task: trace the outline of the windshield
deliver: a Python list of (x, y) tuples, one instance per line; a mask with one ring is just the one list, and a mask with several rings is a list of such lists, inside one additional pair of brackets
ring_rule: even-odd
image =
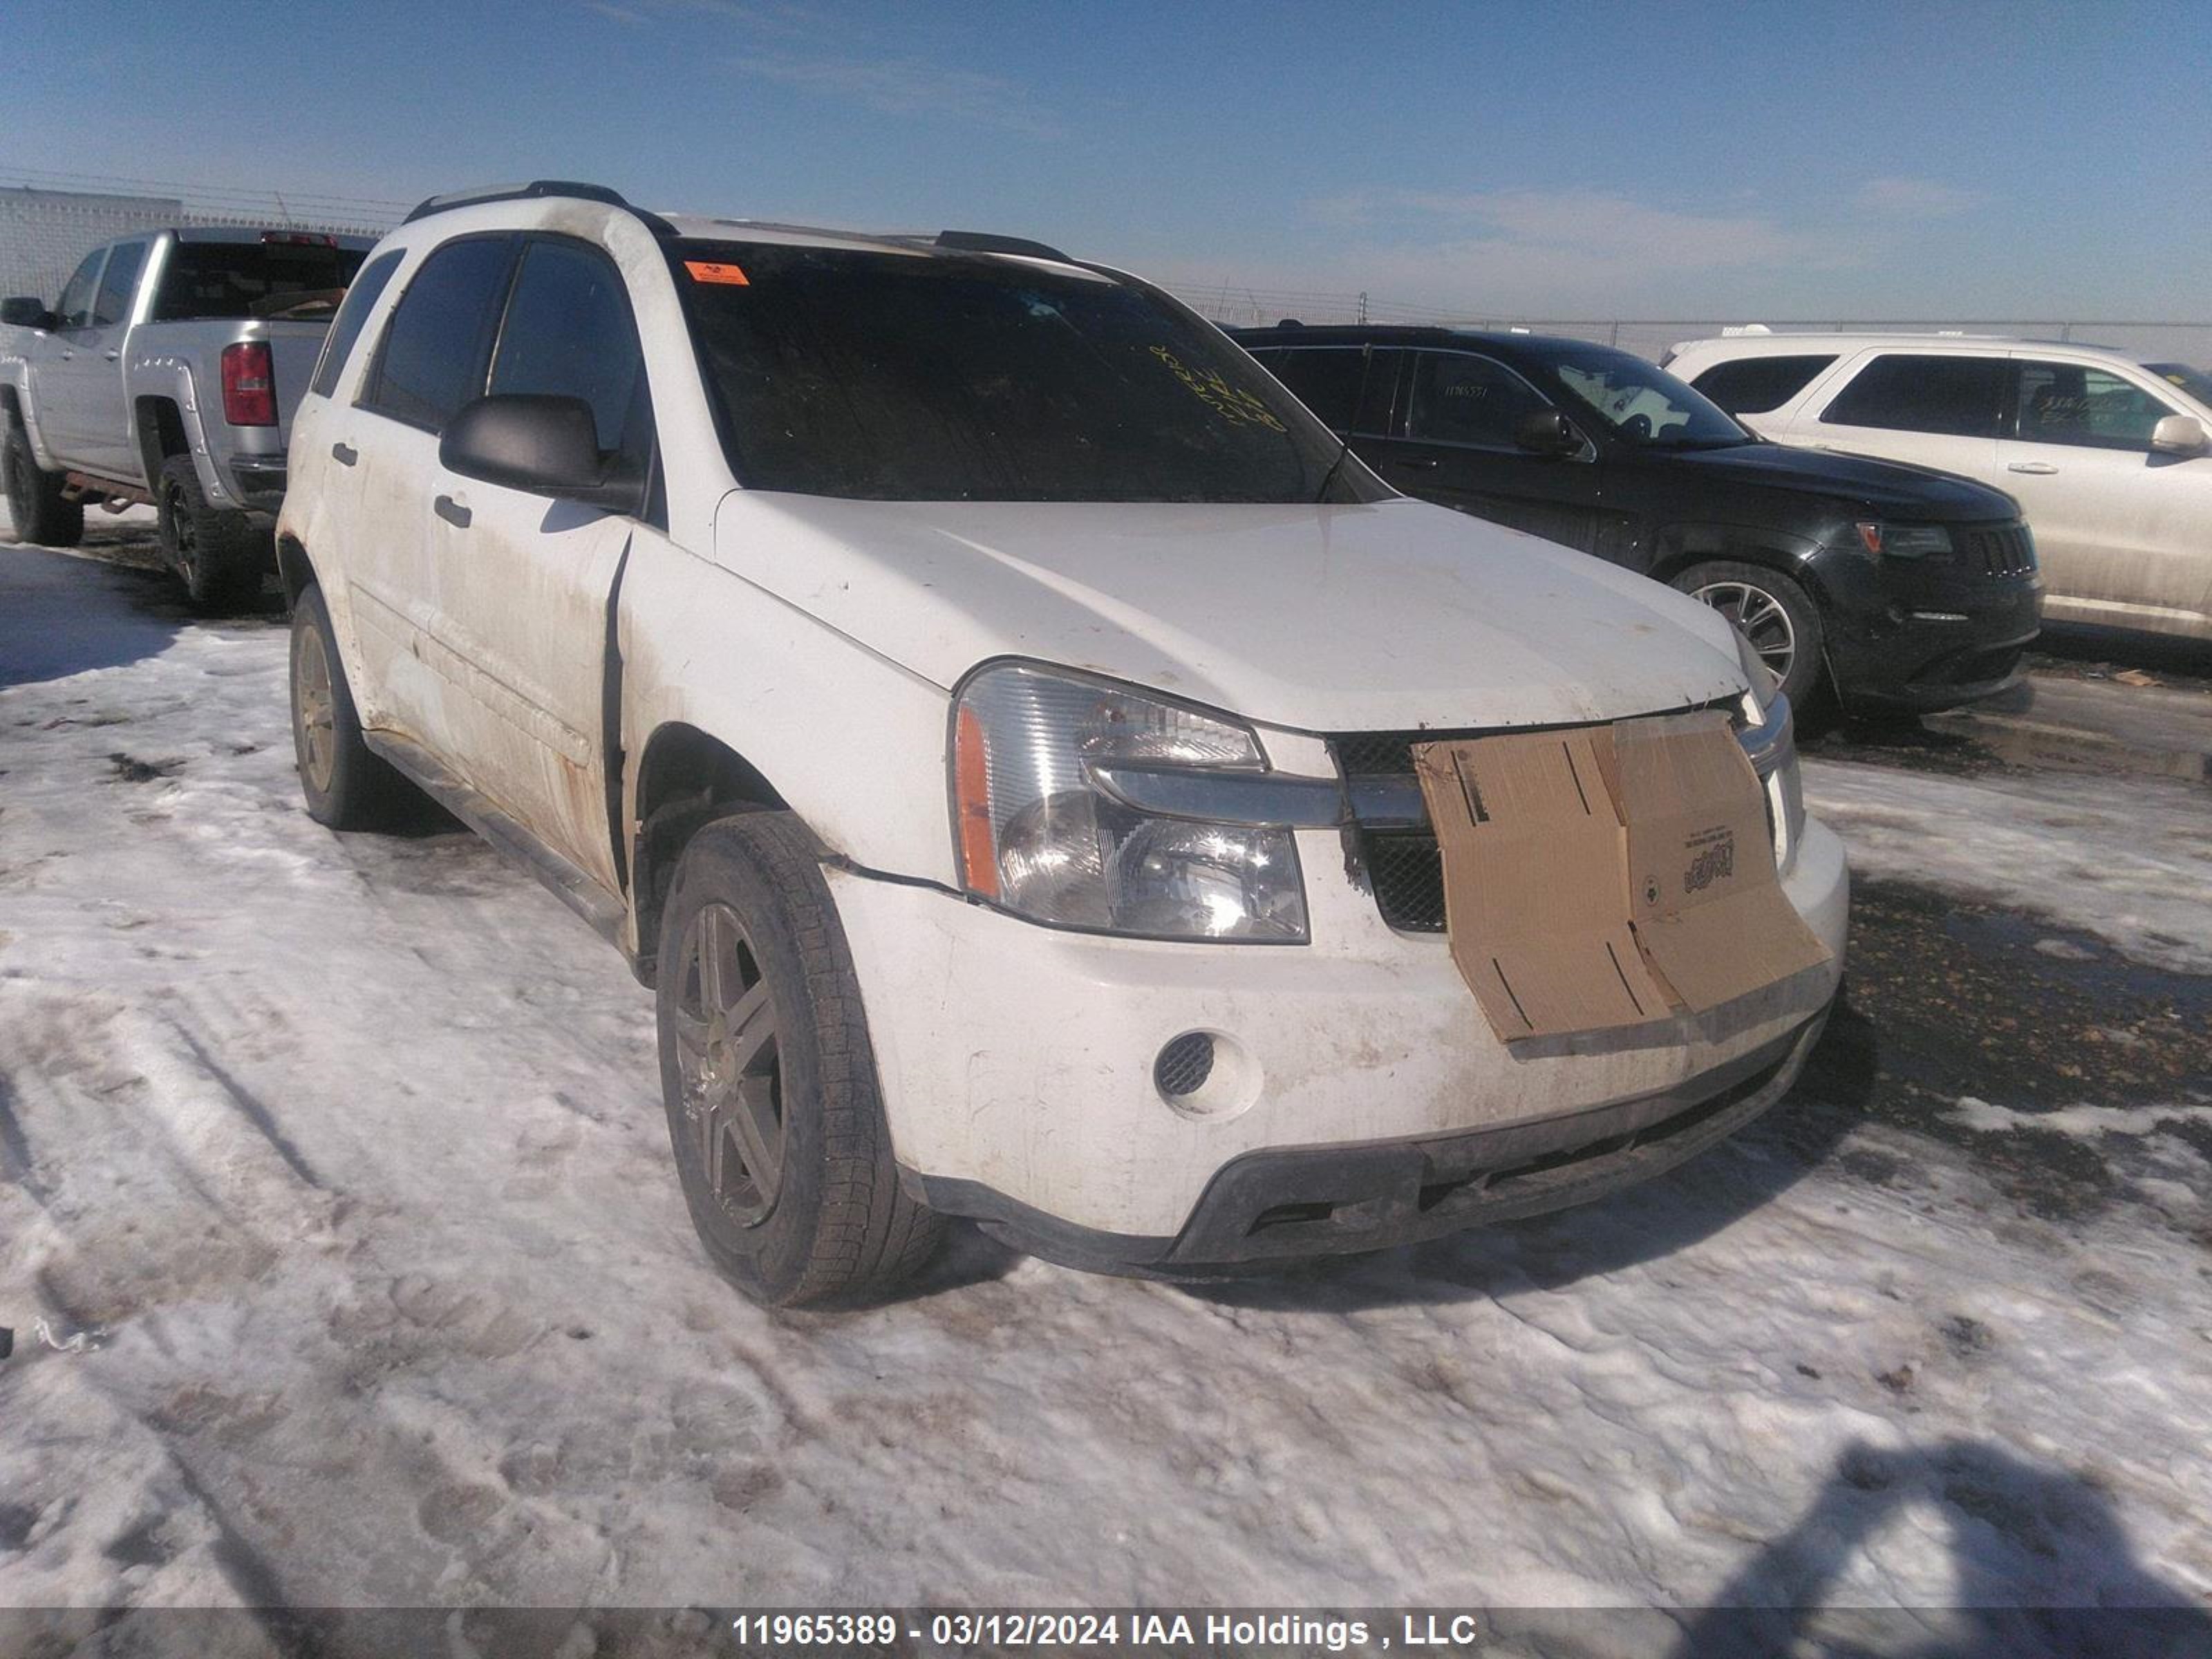
[(336, 307), (368, 252), (315, 242), (180, 242), (171, 249), (153, 317), (157, 321), (328, 316)]
[(1221, 333), (1139, 286), (1079, 270), (993, 258), (719, 240), (672, 244), (671, 256), (735, 475), (748, 487), (862, 500), (1277, 502), (1359, 499), (1369, 490), (1355, 465), (1331, 475), (1343, 447)]
[(2212, 405), (2212, 377), (2201, 369), (2179, 363), (2153, 363), (2145, 366), (2149, 371), (2183, 390), (2201, 404)]
[(1723, 447), (1755, 441), (1753, 435), (1721, 409), (1685, 383), (1645, 361), (1622, 351), (1596, 346), (1563, 349), (1547, 356), (1558, 383), (1618, 441), (1641, 447), (1674, 449)]

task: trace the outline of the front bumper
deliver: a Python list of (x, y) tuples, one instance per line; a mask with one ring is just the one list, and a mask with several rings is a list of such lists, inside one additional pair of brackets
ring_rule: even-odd
[[(1499, 1145), (1467, 1138), (1534, 1126), (1606, 1141), (1638, 1114), (1677, 1116), (1785, 1058), (1832, 1000), (1842, 971), (1849, 882), (1839, 842), (1810, 821), (1784, 890), (1832, 953), (1832, 962), (1700, 1016), (1674, 1016), (1624, 1031), (1507, 1047), (1494, 1036), (1451, 960), (1444, 937), (1397, 933), (1383, 924), (1374, 898), (1345, 872), (1343, 842), (1331, 831), (1298, 831), (1314, 943), (1306, 946), (1208, 945), (1104, 938), (1044, 929), (930, 888), (828, 870), (861, 986), (895, 1154), (904, 1176), (934, 1207), (993, 1220), (1054, 1255), (1082, 1254), (1062, 1241), (1107, 1235), (1104, 1260), (1158, 1261), (1182, 1241), (1182, 1264), (1236, 1261), (1216, 1241), (1229, 1222), (1195, 1225), (1216, 1181), (1249, 1182), (1228, 1171), (1253, 1156), (1321, 1155), (1323, 1164), (1278, 1165), (1296, 1191), (1312, 1170), (1357, 1152), (1364, 1181), (1400, 1190), (1409, 1144), (1428, 1169), (1492, 1170)], [(1194, 1101), (1172, 1105), (1153, 1080), (1163, 1046), (1194, 1030), (1216, 1038), (1216, 1078)], [(1472, 1190), (1433, 1219), (1445, 1231), (1502, 1212)], [(1275, 1217), (1261, 1230), (1292, 1250), (1370, 1248), (1290, 1231)], [(1648, 1156), (1621, 1165), (1626, 1181), (1664, 1166)], [(1389, 1241), (1346, 1222), (1333, 1236)]]
[(986, 1231), (1036, 1256), (1074, 1267), (1146, 1276), (1201, 1278), (1262, 1270), (1287, 1261), (1395, 1247), (1592, 1201), (1662, 1174), (1748, 1124), (1787, 1094), (1827, 1021), (1826, 1006), (1797, 1030), (1673, 1090), (1559, 1118), (1507, 1125), (1446, 1138), (1246, 1153), (1216, 1172), (1180, 1233), (1168, 1238), (1115, 1234), (1071, 1226), (975, 1184), (951, 1178), (920, 1178), (923, 1200), (933, 1210), (975, 1219)]
[(1929, 712), (1961, 706), (2007, 690), (2024, 676), (2024, 653), (2040, 629), (2043, 583), (2033, 572), (1996, 578), (1891, 562), (1878, 565), (1855, 550), (1831, 550), (1816, 568), (1826, 598), (1827, 658), (1838, 692), (1848, 708)]

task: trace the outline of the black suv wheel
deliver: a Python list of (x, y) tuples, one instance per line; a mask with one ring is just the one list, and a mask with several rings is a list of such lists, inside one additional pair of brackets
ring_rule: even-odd
[(1796, 709), (1810, 709), (1825, 678), (1824, 631), (1817, 606), (1804, 589), (1790, 577), (1759, 566), (1733, 562), (1711, 562), (1690, 567), (1674, 576), (1672, 585), (1726, 616), (1748, 640)]
[(83, 503), (64, 499), (62, 477), (40, 469), (25, 434), (18, 428), (8, 432), (0, 465), (4, 465), (6, 494), (15, 538), (24, 543), (60, 548), (75, 547), (82, 539), (84, 524)]

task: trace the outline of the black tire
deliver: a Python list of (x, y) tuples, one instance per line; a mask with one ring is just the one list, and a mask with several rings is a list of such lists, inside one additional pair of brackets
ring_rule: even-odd
[(366, 745), (336, 645), (334, 633), (319, 587), (310, 586), (300, 595), (292, 617), (289, 681), (295, 759), (307, 810), (316, 821), (337, 830), (377, 828), (391, 822), (413, 795), (413, 786)]
[[(1781, 687), (1796, 711), (1810, 715), (1826, 687), (1825, 631), (1818, 607), (1805, 589), (1790, 577), (1765, 567), (1729, 561), (1714, 561), (1690, 566), (1672, 578), (1672, 586), (1705, 602), (1743, 629), (1747, 615), (1752, 619), (1749, 637), (1770, 667), (1779, 672)], [(1787, 648), (1786, 669), (1778, 653)]]
[(82, 541), (84, 526), (83, 503), (63, 499), (63, 478), (40, 468), (24, 432), (19, 428), (9, 430), (0, 465), (4, 467), (6, 495), (15, 538), (21, 543), (61, 548), (75, 547)]
[(159, 541), (163, 556), (185, 584), (192, 608), (204, 614), (223, 614), (247, 608), (258, 599), (272, 557), (270, 537), (243, 511), (213, 507), (207, 503), (195, 464), (190, 455), (176, 455), (165, 460), (160, 473), (156, 499)]
[[(942, 1236), (942, 1222), (902, 1190), (893, 1161), (868, 1030), (846, 939), (810, 839), (789, 811), (763, 811), (717, 820), (699, 830), (684, 849), (662, 919), (656, 990), (664, 1099), (682, 1188), (696, 1231), (715, 1266), (752, 1301), (779, 1307), (861, 1303), (880, 1297), (925, 1263)], [(730, 944), (722, 969), (722, 1018), (711, 1019), (702, 956)], [(754, 1160), (738, 1114), (750, 1114), (757, 1145), (773, 1136), (774, 1157)]]

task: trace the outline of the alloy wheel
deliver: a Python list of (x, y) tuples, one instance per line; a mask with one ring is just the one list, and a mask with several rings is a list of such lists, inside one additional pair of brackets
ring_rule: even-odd
[(1736, 580), (1712, 582), (1692, 590), (1692, 596), (1726, 617), (1750, 642), (1778, 686), (1786, 682), (1797, 656), (1796, 632), (1785, 607), (1772, 595), (1753, 585)]
[(684, 1116), (691, 1127), (702, 1177), (718, 1206), (737, 1224), (750, 1227), (767, 1218), (781, 1188), (785, 1152), (782, 1091), (774, 1002), (759, 959), (732, 908), (714, 901), (703, 906), (690, 924), (680, 953), (682, 979), (676, 1000), (675, 1034)]
[(302, 754), (311, 785), (319, 793), (328, 793), (331, 783), (336, 752), (335, 705), (329, 659), (319, 629), (310, 626), (301, 631), (296, 659), (295, 695), (301, 729)]

